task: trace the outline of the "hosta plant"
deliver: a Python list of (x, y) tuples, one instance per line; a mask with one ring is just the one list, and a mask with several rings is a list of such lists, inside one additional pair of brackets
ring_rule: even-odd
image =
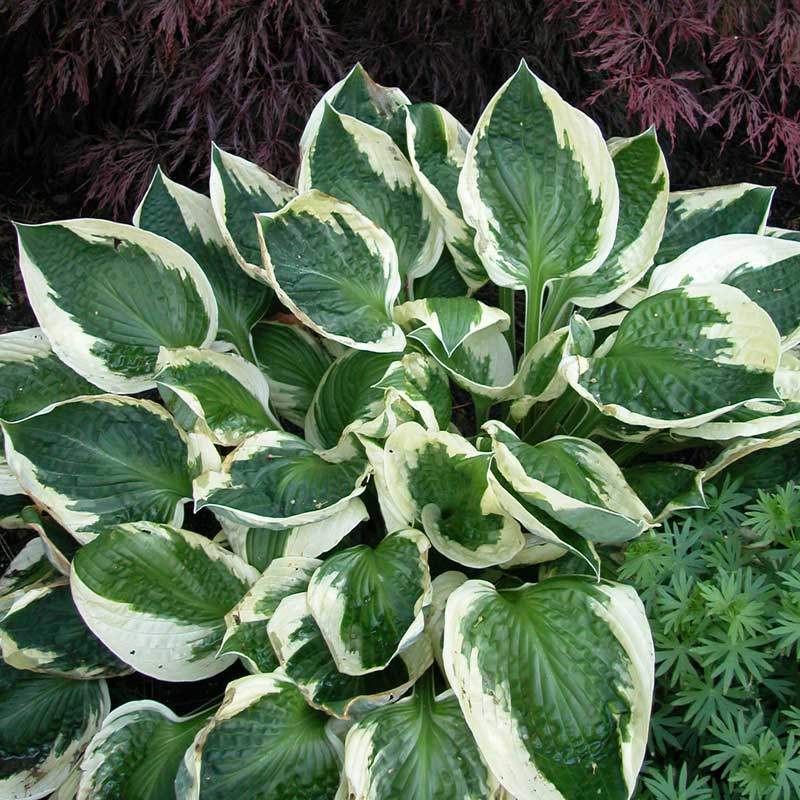
[[(296, 188), (215, 147), (208, 197), (156, 174), (130, 225), (87, 219), (18, 226), (21, 271), (40, 327), (0, 337), (0, 414), (4, 436), (2, 524), (36, 531), (2, 581), (0, 694), (0, 795), (199, 800), (266, 798), (510, 798), (540, 800), (631, 797), (646, 749), (655, 657), (644, 607), (633, 587), (604, 578), (603, 563), (677, 509), (703, 506), (703, 482), (800, 437), (800, 364), (791, 351), (800, 337), (800, 244), (765, 226), (772, 192), (749, 184), (670, 193), (666, 164), (654, 133), (606, 141), (596, 125), (522, 65), (491, 101), (471, 134), (444, 109), (374, 83), (359, 66), (322, 98), (303, 131)], [(123, 685), (132, 671), (159, 682), (191, 682), (192, 713), (181, 715), (155, 700), (129, 702), (109, 712), (108, 682)], [(229, 682), (223, 698), (205, 686), (222, 671)]]

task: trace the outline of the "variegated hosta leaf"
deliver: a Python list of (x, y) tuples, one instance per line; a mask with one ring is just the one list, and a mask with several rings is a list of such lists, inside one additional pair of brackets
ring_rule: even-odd
[(349, 350), (331, 364), (321, 379), (308, 410), (305, 422), (305, 435), (309, 443), (320, 449), (332, 449), (341, 443), (346, 446), (351, 434), (358, 433), (382, 439), (389, 433), (389, 421), (386, 414), (385, 391), (377, 385), (397, 356), (393, 354)]
[(466, 575), (459, 571), (449, 570), (438, 575), (433, 579), (431, 587), (432, 591), (431, 605), (426, 609), (425, 634), (430, 640), (436, 661), (440, 669), (444, 674), (444, 666), (442, 656), (442, 651), (444, 631), (444, 618), (447, 601), (452, 593), (467, 580)]
[(258, 324), (252, 331), (253, 346), (258, 363), (269, 384), (271, 402), (277, 413), (294, 424), (302, 426), (313, 395), (325, 371), (331, 363), (331, 359), (312, 335), (300, 325), (271, 321)]
[(292, 201), (278, 212), (256, 216), (263, 249), (264, 267), (268, 280), (275, 288), (279, 298), (301, 321), (322, 335), (351, 347), (382, 352), (398, 351), (405, 347), (405, 339), (399, 327), (392, 321), (391, 310), (400, 290), (397, 254), (390, 238), (350, 204), (315, 191), (310, 191)]
[(526, 290), (532, 303), (539, 303), (546, 283), (569, 274), (591, 274), (606, 260), (614, 242), (620, 200), (612, 159), (597, 125), (585, 115), (565, 102), (553, 89), (534, 75), (523, 61), (514, 75), (500, 88), (482, 114), (471, 137), (459, 183), (458, 193), (466, 222), (477, 230), (476, 249), (491, 279), (498, 285)]
[(234, 608), (225, 617), (226, 631), (219, 653), (234, 653), (242, 657), (246, 667), (252, 672), (268, 673), (276, 669), (279, 665), (267, 635), (267, 624), (281, 601), (289, 595), (305, 591), (314, 572), (323, 563), (316, 558), (294, 557), (276, 557)]
[(31, 307), (58, 357), (87, 380), (108, 392), (135, 393), (154, 388), (153, 378), (159, 347), (209, 346), (217, 334), (217, 306), (210, 283), (194, 259), (179, 246), (145, 230), (108, 221), (87, 219), (28, 226), (17, 225), (20, 253), (20, 265)]
[(65, 780), (80, 759), (86, 745), (93, 736), (111, 707), (106, 681), (72, 680), (67, 678), (39, 675), (29, 671), (13, 669), (0, 661), (0, 752), (3, 756), (0, 768), (0, 796), (14, 800), (36, 800), (50, 796)]
[(88, 382), (71, 369), (54, 354), (49, 343), (40, 327), (0, 334), (0, 419), (10, 422), (19, 421), (50, 407), (54, 404), (80, 396), (98, 394), (102, 391)]
[(667, 212), (669, 181), (666, 161), (657, 140), (655, 129), (651, 129), (635, 137), (611, 139), (607, 145), (613, 159), (620, 198), (619, 216), (614, 244), (606, 259), (592, 275), (566, 278), (556, 286), (557, 295), (579, 306), (595, 308), (610, 304), (641, 279), (652, 263), (663, 234)]
[(17, 496), (25, 497), (28, 501), (25, 505), (30, 504), (30, 498), (23, 494), (24, 491), (16, 476), (8, 464), (2, 451), (0, 451), (0, 500), (7, 499)]
[(178, 396), (201, 421), (201, 429), (217, 444), (224, 446), (235, 446), (252, 434), (281, 427), (270, 408), (270, 395), (267, 380), (258, 367), (233, 353), (220, 353), (206, 349), (186, 348), (171, 351), (165, 348), (160, 351), (155, 379), (159, 386), (166, 386)]
[(429, 197), (442, 220), (445, 242), (459, 272), (472, 290), (479, 288), (487, 281), (486, 271), (474, 249), (475, 230), (464, 221), (458, 194), (458, 180), (465, 160), (470, 134), (447, 110), (433, 103), (420, 103), (407, 107), (406, 128), (409, 157), (420, 185)]
[(412, 293), (415, 298), (440, 297), (455, 297), (466, 296), (469, 292), (469, 287), (460, 274), (457, 268), (450, 250), (444, 249), (435, 267), (428, 273), (414, 280)]
[(128, 668), (111, 653), (86, 626), (74, 604), (67, 579), (60, 577), (48, 584), (28, 589), (22, 596), (17, 598), (0, 623), (0, 644), (3, 660), (11, 667), (76, 679), (112, 677), (130, 672)]
[[(157, 234), (177, 244), (195, 259), (210, 282), (218, 308), (218, 337), (233, 344), (241, 356), (253, 360), (250, 330), (266, 311), (272, 297), (271, 291), (263, 284), (253, 282), (241, 268), (229, 248), (215, 218), (211, 199), (169, 179), (158, 168), (147, 192), (134, 214), (134, 225)], [(249, 222), (254, 237), (255, 225), (252, 217)]]
[(306, 597), (304, 593), (289, 596), (282, 601), (268, 623), (268, 633), (273, 647), (286, 674), (301, 690), (311, 705), (337, 717), (347, 719), (395, 700), (402, 696), (428, 668), (434, 659), (428, 637), (422, 636), (403, 651), (383, 670), (359, 676), (352, 676), (339, 672), (323, 637), (307, 606)]
[(373, 472), (372, 479), (378, 499), (382, 521), (387, 531), (392, 532), (410, 527), (414, 521), (407, 516), (407, 511), (397, 504), (389, 488), (391, 479), (387, 467), (387, 455), (382, 442), (380, 444), (367, 438), (362, 438), (361, 443)]
[(256, 165), (244, 159), (226, 152), (212, 143), (210, 182), (210, 196), (213, 212), (224, 240), (241, 267), (252, 277), (263, 282), (264, 278), (261, 262), (261, 251), (254, 214), (276, 211), (297, 195), (295, 190)]
[(428, 327), (417, 328), (409, 335), (409, 339), (416, 341), (445, 369), (455, 383), (470, 393), (496, 400), (505, 399), (514, 381), (514, 368), (513, 359), (507, 340), (497, 325), (477, 331), (468, 336), (450, 357), (434, 332)]
[(22, 520), (21, 513), (31, 502), (29, 496), (22, 494), (7, 495), (0, 492), (0, 530), (5, 529), (18, 529), (24, 525), (24, 521)]
[(409, 523), (419, 521), (435, 548), (453, 561), (472, 567), (484, 567), (510, 560), (522, 547), (524, 540), (517, 522), (503, 512), (487, 479), (491, 454), (480, 452), (463, 437), (447, 432), (427, 431), (416, 423), (408, 423), (399, 427), (386, 441), (384, 470), (387, 485), (394, 502)]
[(83, 619), (96, 636), (123, 661), (141, 673), (166, 681), (197, 681), (217, 674), (232, 664), (236, 656), (215, 657), (225, 631), (225, 617), (259, 575), (256, 571), (236, 556), (198, 534), (166, 526), (141, 522), (119, 526), (107, 531), (79, 550), (74, 559), (71, 580), (73, 598)]
[(720, 284), (693, 284), (655, 294), (637, 304), (623, 319), (618, 330), (588, 359), (577, 356), (561, 363), (572, 387), (603, 412), (627, 424), (656, 428), (690, 428), (711, 420), (749, 401), (778, 399), (773, 383), (780, 356), (780, 336), (768, 314), (738, 289)]
[(44, 547), (46, 557), (57, 571), (64, 575), (69, 575), (72, 559), (80, 546), (76, 539), (53, 520), (39, 513), (38, 509), (31, 504), (22, 509), (21, 516), (23, 524), (36, 532)]
[(27, 493), (58, 522), (81, 541), (87, 541), (100, 531), (114, 524), (143, 520), (180, 525), (183, 518), (183, 505), (192, 495), (191, 481), (196, 465), (186, 436), (162, 407), (149, 401), (106, 395), (70, 401), (22, 422), (4, 425), (6, 455), (10, 465)]
[[(735, 477), (747, 474), (749, 489), (754, 492), (758, 489), (769, 491), (775, 487), (794, 479), (795, 462), (791, 454), (797, 451), (797, 447), (785, 447), (800, 439), (800, 430), (788, 430), (757, 437), (751, 437), (739, 439), (728, 445), (703, 471), (704, 482), (708, 483), (725, 471), (736, 465), (735, 469), (731, 470), (731, 475)], [(738, 464), (743, 461), (747, 466)]]
[(452, 412), (452, 397), (447, 373), (441, 365), (432, 358), (418, 353), (412, 352), (404, 355), (398, 360), (393, 362), (376, 386), (387, 392), (385, 404), (389, 408), (396, 408), (398, 401), (412, 409), (429, 429), (446, 428), (450, 423)]
[(500, 591), (486, 581), (468, 580), (449, 597), (445, 618), (444, 660), (447, 676), (484, 759), (509, 793), (519, 800), (581, 800), (598, 794), (616, 800), (630, 798), (646, 749), (654, 675), (654, 650), (644, 609), (633, 588), (591, 578), (563, 577)]
[(745, 437), (767, 436), (800, 425), (800, 402), (774, 403), (753, 402), (748, 403), (710, 421), (693, 428), (681, 428), (672, 432), (673, 437), (724, 442)]
[(390, 534), (374, 548), (360, 545), (339, 552), (327, 558), (312, 577), (307, 589), (307, 604), (327, 644), (338, 670), (349, 675), (361, 675), (384, 669), (397, 654), (423, 633), (423, 607), (431, 601), (431, 582), (427, 559), (429, 543), (424, 535), (413, 529)]
[(775, 188), (745, 183), (674, 192), (670, 193), (665, 231), (654, 260), (656, 266), (674, 260), (691, 247), (705, 240), (729, 234), (763, 234)]
[(462, 800), (497, 800), (504, 792), (487, 767), (462, 714), (458, 701), (450, 690), (434, 698), (432, 687), (423, 686), (416, 689), (413, 695), (393, 705), (372, 711), (350, 729), (347, 736), (345, 752), (345, 771), (353, 800), (377, 800), (381, 798), (412, 798), (416, 800), (438, 800), (442, 798), (458, 798)]
[(308, 558), (316, 558), (331, 550), (358, 525), (370, 517), (362, 500), (356, 497), (345, 503), (339, 511), (319, 521), (282, 530), (274, 530), (244, 526), (222, 520), (223, 530), (233, 551), (262, 573), (274, 559), (284, 556), (302, 556)]
[(33, 589), (48, 585), (56, 579), (58, 574), (48, 559), (43, 542), (38, 537), (29, 541), (13, 558), (0, 579), (0, 621), (14, 602)]
[(776, 238), (800, 242), (800, 231), (778, 228), (776, 227), (766, 226), (764, 230), (764, 235)]
[(247, 676), (229, 684), (222, 704), (210, 721), (196, 736), (193, 745), (187, 749), (175, 786), (175, 800), (254, 800), (288, 798), (295, 800), (319, 800), (336, 796), (344, 752), (341, 742), (332, 731), (329, 719), (326, 715), (309, 707), (300, 691), (289, 680), (277, 674)]
[(784, 348), (790, 348), (800, 340), (800, 243), (750, 234), (734, 234), (706, 240), (689, 249), (676, 259), (657, 268), (653, 273), (648, 291), (649, 295), (689, 284), (717, 282), (733, 286), (741, 290), (768, 313), (781, 335)]
[(349, 203), (388, 235), (396, 248), (400, 277), (404, 283), (431, 271), (437, 262), (443, 246), (443, 236), (438, 217), (431, 202), (418, 183), (412, 167), (401, 150), (387, 133), (347, 114), (341, 114), (328, 104), (323, 107), (316, 133), (303, 152), (297, 188), (302, 192), (315, 189)]
[(363, 492), (369, 465), (361, 458), (335, 463), (328, 462), (315, 453), (312, 446), (293, 434), (275, 431), (256, 435), (248, 439), (225, 459), (221, 472), (210, 471), (195, 481), (195, 509), (209, 507), (224, 519), (247, 526), (281, 530), (323, 520), (342, 510), (349, 501)]
[(410, 103), (406, 95), (397, 87), (386, 87), (376, 83), (358, 62), (350, 71), (346, 77), (333, 86), (324, 94), (311, 113), (300, 140), (300, 152), (305, 152), (316, 137), (326, 104), (342, 114), (346, 114), (383, 131), (388, 134), (401, 149), (405, 148), (405, 122), (402, 109)]
[(688, 464), (661, 462), (656, 462), (625, 468), (623, 472), (626, 480), (651, 512), (655, 523), (659, 523), (677, 510), (695, 508), (707, 508), (703, 490), (703, 476), (700, 471)]
[(620, 469), (600, 446), (588, 440), (564, 436), (557, 436), (535, 445), (526, 444), (501, 423), (492, 421), (484, 426), (493, 438), (494, 463), (510, 488), (522, 498), (590, 541), (609, 543), (623, 542), (636, 537), (653, 524), (649, 511), (627, 483)]
[(394, 320), (410, 330), (412, 322), (425, 326), (437, 337), (449, 359), (469, 336), (487, 328), (496, 327), (500, 332), (508, 329), (510, 322), (508, 315), (501, 309), (486, 305), (472, 298), (459, 297), (457, 298), (430, 298), (407, 302), (397, 307), (394, 312)]
[(185, 752), (208, 719), (208, 712), (184, 717), (177, 716), (167, 707), (151, 700), (141, 700), (121, 705), (105, 718), (101, 727), (90, 742), (81, 764), (81, 774), (77, 800), (117, 800), (130, 797), (139, 800), (175, 800), (174, 782)]

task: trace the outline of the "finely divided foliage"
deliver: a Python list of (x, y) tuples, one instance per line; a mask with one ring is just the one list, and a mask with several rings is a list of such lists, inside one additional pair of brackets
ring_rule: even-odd
[[(80, 798), (292, 800), (502, 800), (626, 800), (633, 795), (647, 742), (655, 657), (644, 606), (633, 588), (607, 579), (623, 548), (679, 509), (705, 506), (703, 485), (731, 466), (741, 474), (762, 470), (768, 453), (776, 481), (798, 465), (776, 449), (800, 438), (800, 362), (791, 349), (800, 341), (800, 242), (766, 226), (771, 189), (741, 185), (670, 194), (666, 162), (653, 132), (612, 140), (522, 64), (491, 101), (471, 134), (444, 109), (377, 84), (358, 66), (319, 101), (300, 140), (302, 160), (296, 189), (215, 146), (207, 196), (156, 174), (130, 225), (87, 219), (18, 227), (21, 270), (40, 328), (0, 335), (0, 526), (29, 528), (35, 536), (0, 579), (0, 798), (42, 798), (59, 788)], [(134, 671), (161, 681), (195, 681), (197, 702), (186, 717), (150, 700), (110, 709), (107, 685)], [(226, 670), (229, 683), (222, 701), (201, 682)], [(524, 337), (517, 337), (515, 294), (524, 292)]]

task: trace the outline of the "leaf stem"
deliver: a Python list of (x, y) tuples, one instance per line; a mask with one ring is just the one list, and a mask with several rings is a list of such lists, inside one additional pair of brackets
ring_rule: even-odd
[(471, 394), (475, 414), (476, 432), (479, 433), (483, 424), (489, 419), (489, 412), (493, 404), (493, 400), (476, 394)]
[(540, 336), (542, 307), (542, 294), (543, 286), (541, 280), (535, 280), (529, 288), (525, 290), (526, 294), (526, 308), (524, 350), (526, 355), (539, 340)]
[(529, 443), (536, 443), (544, 440), (553, 435), (557, 424), (564, 421), (578, 402), (580, 398), (574, 391), (568, 388), (561, 396), (550, 402), (544, 410), (537, 417), (533, 423), (525, 432), (522, 438)]

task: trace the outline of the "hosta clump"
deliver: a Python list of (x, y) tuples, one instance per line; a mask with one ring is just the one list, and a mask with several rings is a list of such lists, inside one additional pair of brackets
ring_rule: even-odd
[[(653, 647), (643, 605), (633, 588), (604, 578), (604, 561), (678, 509), (704, 505), (703, 483), (735, 463), (740, 470), (800, 436), (800, 365), (791, 350), (800, 338), (800, 244), (765, 226), (772, 190), (745, 185), (670, 193), (665, 160), (653, 133), (605, 142), (597, 126), (522, 65), (493, 98), (471, 135), (446, 110), (374, 83), (359, 66), (325, 95), (305, 126), (297, 189), (215, 147), (208, 197), (156, 174), (130, 225), (85, 219), (18, 227), (21, 271), (40, 327), (0, 338), (0, 417), (5, 438), (2, 524), (29, 527), (38, 534), (15, 560), (2, 582), (1, 792), (10, 797), (43, 797), (59, 786), (63, 796), (173, 798), (628, 798), (633, 792), (646, 747), (654, 672)], [(183, 716), (152, 700), (109, 709), (106, 683), (132, 670), (159, 681), (193, 681), (194, 713)], [(201, 681), (226, 670), (231, 682), (221, 704)], [(32, 693), (43, 699), (39, 715), (18, 713)], [(517, 340), (516, 295), (525, 311)]]

